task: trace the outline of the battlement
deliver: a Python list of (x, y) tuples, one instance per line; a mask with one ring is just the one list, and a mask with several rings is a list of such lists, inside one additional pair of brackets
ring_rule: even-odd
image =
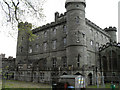
[(63, 15), (62, 12), (60, 15), (57, 11), (55, 14), (55, 21), (50, 23), (48, 23), (45, 25), (39, 27), (32, 30), (34, 34), (35, 33), (39, 31), (41, 31), (48, 28), (53, 27), (56, 25), (58, 25), (62, 23), (65, 23), (66, 21), (66, 11)]
[(120, 47), (120, 43), (118, 42), (117, 44), (114, 40), (114, 42), (109, 42), (103, 45), (102, 44), (100, 48), (99, 46), (99, 51), (101, 51), (109, 47), (110, 46), (115, 46)]
[(86, 6), (86, 1), (84, 0), (66, 0), (65, 4), (65, 8), (69, 3), (79, 3), (77, 2), (82, 3)]
[(64, 20), (66, 17), (66, 13), (65, 11), (63, 15), (63, 13), (59, 14), (57, 11), (55, 14), (55, 22), (57, 22), (61, 20)]
[(117, 31), (117, 28), (115, 27), (111, 27), (111, 25), (108, 29), (107, 27), (104, 29), (106, 32), (111, 31)]

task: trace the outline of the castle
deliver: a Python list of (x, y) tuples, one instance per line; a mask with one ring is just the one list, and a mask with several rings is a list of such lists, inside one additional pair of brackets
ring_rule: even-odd
[[(16, 80), (19, 80), (30, 81), (48, 83), (52, 81), (57, 81), (57, 78), (62, 75), (82, 75), (84, 76), (88, 79), (86, 80), (88, 84), (94, 84), (95, 82), (96, 77), (111, 75), (114, 73), (108, 73), (105, 71), (110, 71), (115, 72), (118, 70), (120, 70), (118, 66), (116, 66), (115, 67), (116, 63), (120, 65), (120, 63), (118, 59), (114, 58), (108, 58), (106, 57), (111, 57), (113, 56), (114, 51), (115, 53), (117, 52), (113, 50), (118, 50), (118, 52), (120, 52), (120, 45), (119, 43), (115, 43), (116, 41), (116, 31), (117, 31), (115, 27), (111, 27), (103, 29), (98, 26), (89, 20), (85, 17), (85, 10), (86, 4), (85, 0), (66, 0), (65, 4), (66, 12), (63, 14), (59, 14), (57, 11), (55, 14), (55, 22), (50, 23), (38, 28), (32, 30), (32, 33), (36, 35), (37, 36), (34, 41), (29, 41), (29, 35), (27, 35), (25, 31), (19, 31), (18, 34), (17, 50), (16, 59), (16, 66), (17, 68), (14, 74)], [(120, 60), (120, 54), (119, 53), (115, 54)], [(111, 63), (114, 63), (114, 67), (116, 68), (112, 69)], [(22, 25), (26, 25), (30, 23), (25, 23)], [(106, 81), (110, 81), (107, 78)], [(111, 54), (108, 52), (112, 52)], [(115, 73), (117, 76), (119, 73), (118, 74)]]

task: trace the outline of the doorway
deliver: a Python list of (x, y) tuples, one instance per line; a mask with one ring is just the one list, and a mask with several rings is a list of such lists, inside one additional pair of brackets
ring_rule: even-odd
[(88, 85), (92, 85), (92, 73), (89, 73), (88, 76)]

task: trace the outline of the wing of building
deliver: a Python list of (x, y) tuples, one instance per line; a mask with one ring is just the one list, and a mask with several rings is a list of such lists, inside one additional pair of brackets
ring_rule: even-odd
[[(102, 70), (101, 64), (100, 53), (104, 55), (106, 48), (102, 51), (99, 50), (99, 46), (100, 47), (107, 43), (116, 42), (116, 31), (117, 31), (115, 27), (111, 27), (103, 29), (98, 26), (94, 23), (89, 20), (85, 17), (85, 10), (86, 4), (84, 0), (67, 0), (65, 4), (66, 12), (63, 14), (59, 14), (57, 11), (55, 14), (55, 21), (45, 25), (41, 27), (39, 27), (31, 31), (37, 36), (34, 41), (29, 41), (29, 35), (24, 31), (19, 31), (18, 34), (17, 50), (16, 61), (16, 65), (18, 66), (18, 70), (16, 72), (16, 79), (20, 80), (31, 81), (48, 83), (52, 81), (57, 81), (57, 77), (61, 76), (62, 75), (83, 75), (88, 78), (87, 80), (88, 84), (94, 84), (95, 82), (94, 81), (96, 80), (90, 81), (92, 80), (91, 78), (93, 77), (105, 75), (104, 74)], [(26, 25), (30, 23), (25, 23), (22, 25)], [(23, 76), (20, 78), (21, 74)]]

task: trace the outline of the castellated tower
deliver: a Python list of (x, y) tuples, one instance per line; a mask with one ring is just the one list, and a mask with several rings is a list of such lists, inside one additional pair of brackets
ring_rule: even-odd
[(87, 57), (86, 40), (86, 33), (85, 35), (86, 30), (85, 27), (86, 29), (85, 16), (85, 8), (86, 4), (84, 0), (66, 0), (65, 6), (67, 11), (66, 15), (67, 27), (68, 34), (67, 37), (67, 51), (66, 49), (67, 57), (68, 65), (72, 65), (73, 67), (82, 68), (83, 66), (83, 65), (87, 64), (87, 59), (86, 55)]
[(117, 42), (117, 38), (116, 34), (117, 30), (116, 27), (111, 27), (103, 29), (112, 37), (110, 37), (112, 42)]
[[(18, 29), (18, 36), (17, 40), (18, 38), (17, 42), (18, 40), (17, 45), (17, 50), (16, 57), (17, 61), (16, 59), (16, 64), (21, 63), (21, 62), (24, 63), (26, 62), (28, 55), (28, 51), (29, 45), (28, 47), (29, 43), (29, 39), (28, 30), (27, 29), (29, 28), (30, 24), (26, 22), (25, 23), (21, 22), (20, 24), (19, 22)], [(30, 28), (31, 28), (31, 27), (30, 26)]]

